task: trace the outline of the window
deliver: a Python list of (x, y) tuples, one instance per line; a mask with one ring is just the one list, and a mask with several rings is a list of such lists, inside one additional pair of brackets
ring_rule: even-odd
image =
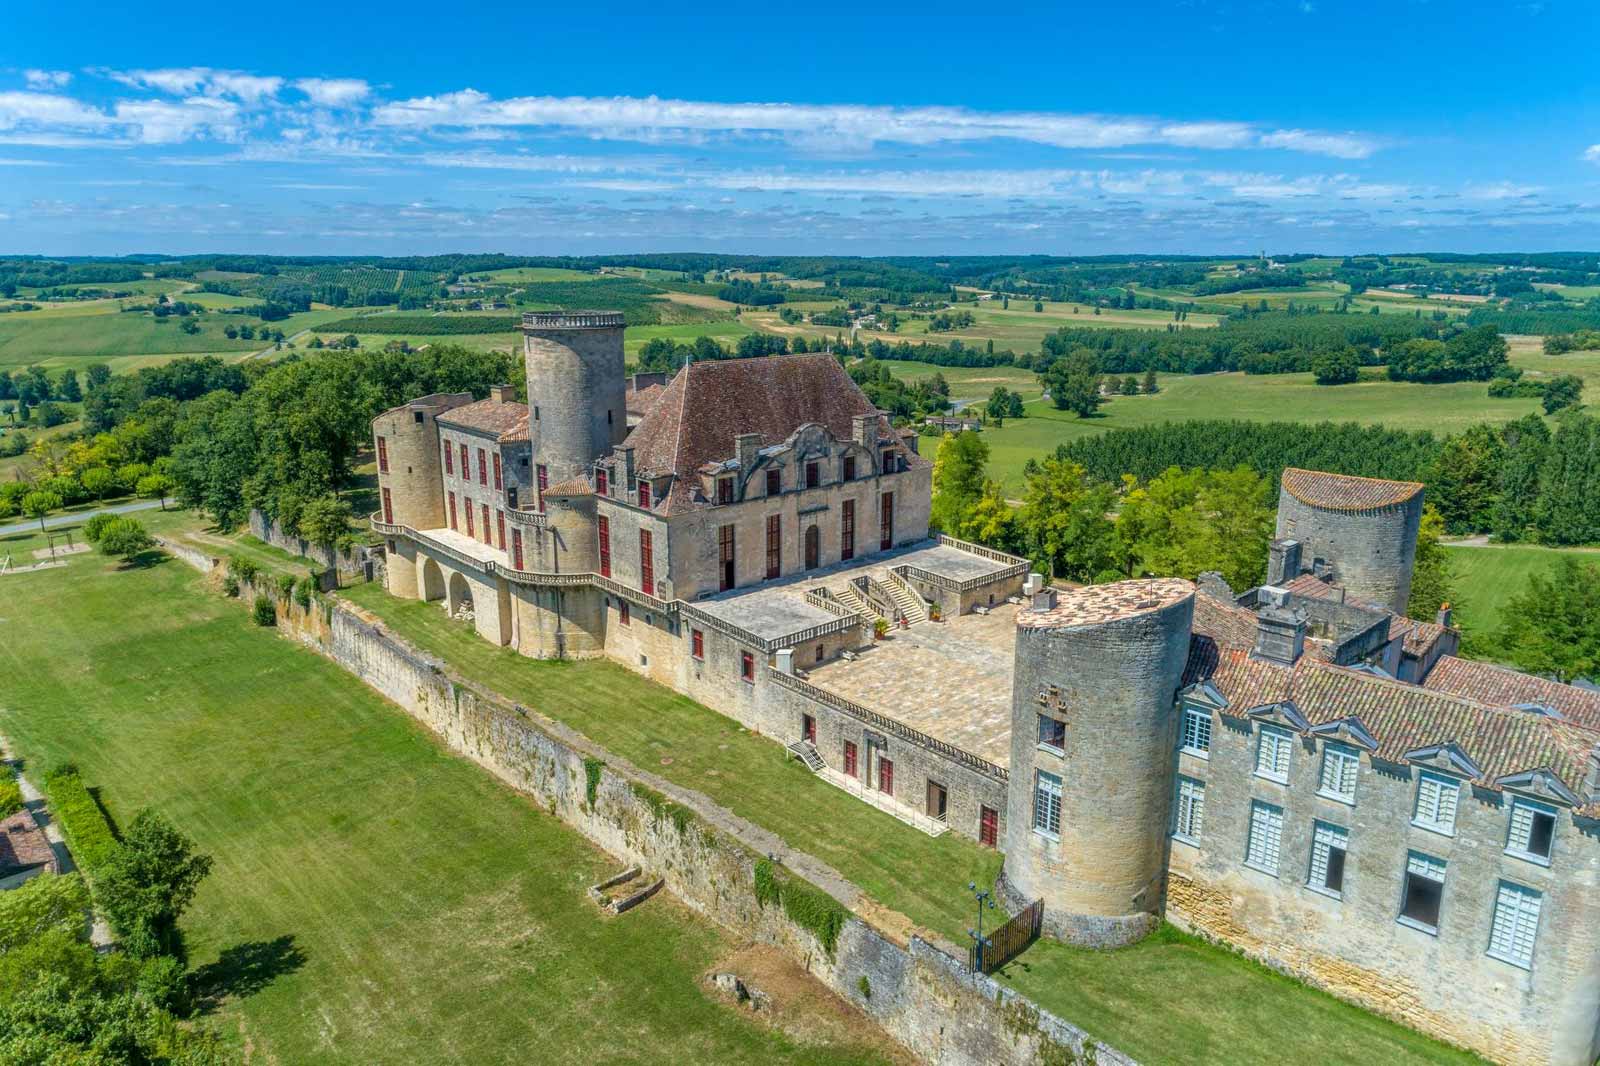
[(732, 478), (718, 478), (717, 483), (717, 504), (732, 504), (734, 497), (734, 483)]
[(851, 777), (858, 777), (858, 754), (856, 745), (853, 741), (845, 740), (843, 744), (843, 758), (844, 774)]
[(453, 456), (452, 450), (450, 442), (446, 441), (443, 446), (443, 456), (445, 471), (446, 475), (453, 475), (454, 471)]
[(997, 846), (998, 826), (998, 813), (995, 809), (985, 806), (980, 806), (979, 841), (981, 845), (993, 848)]
[(502, 460), (500, 454), (497, 453), (493, 455), (493, 486), (496, 491), (500, 491), (503, 487), (502, 472)]
[(523, 556), (522, 536), (520, 529), (513, 528), (512, 533), (513, 559), (513, 565), (515, 569), (520, 570), (524, 569)]
[(880, 499), (880, 527), (881, 531), (880, 550), (887, 550), (892, 548), (894, 540), (893, 524), (894, 516), (894, 494), (890, 492), (883, 492)]
[(391, 490), (387, 487), (382, 488), (382, 508), (385, 522), (393, 524), (393, 517), (391, 501)]
[(775, 468), (770, 468), (766, 471), (765, 478), (765, 489), (766, 495), (771, 496), (777, 495), (781, 493), (781, 474), (779, 470)]
[(414, 423), (419, 425), (424, 423), (425, 419), (424, 412), (419, 410), (413, 412)]
[(1531, 965), (1543, 894), (1534, 889), (1501, 880), (1496, 898), (1491, 928), (1488, 954), (1492, 957), (1526, 969)]
[(1060, 777), (1041, 771), (1036, 771), (1033, 819), (1033, 830), (1054, 839), (1059, 839), (1062, 789)]
[(389, 473), (389, 468), (386, 441), (386, 438), (382, 436), (378, 436), (376, 441), (377, 445), (377, 449), (378, 469), (380, 473)]
[(1177, 838), (1192, 843), (1198, 843), (1203, 831), (1205, 796), (1205, 785), (1202, 781), (1181, 775), (1178, 780), (1176, 811), (1174, 834)]
[(625, 600), (618, 599), (619, 615), (619, 621), (624, 626), (631, 626), (631, 617), (630, 604)]
[(649, 509), (651, 505), (651, 491), (649, 482), (640, 480), (637, 485), (637, 490), (638, 506), (645, 509)]
[(608, 517), (602, 515), (597, 517), (597, 530), (599, 565), (601, 577), (611, 577), (611, 561), (609, 523)]
[(463, 500), (466, 522), (466, 531), (468, 536), (475, 538), (474, 517), (473, 507), (470, 499)]
[(816, 645), (815, 652), (814, 661), (818, 663), (824, 662), (825, 654), (825, 645), (821, 643)]
[(1259, 801), (1252, 801), (1245, 864), (1273, 876), (1277, 876), (1281, 850), (1283, 815), (1282, 808)]
[(779, 577), (781, 572), (781, 515), (769, 515), (766, 524), (766, 578), (771, 579)]
[(1059, 753), (1063, 751), (1065, 740), (1065, 722), (1043, 714), (1038, 714), (1038, 744), (1052, 749)]
[(1417, 796), (1413, 824), (1426, 829), (1448, 835), (1453, 835), (1459, 788), (1458, 779), (1439, 774), (1422, 772), (1419, 776)]
[(1417, 852), (1409, 852), (1408, 857), (1399, 922), (1432, 933), (1437, 934), (1446, 867), (1446, 862)]
[(841, 522), (841, 550), (840, 557), (842, 561), (852, 559), (854, 554), (855, 522), (855, 501), (845, 499), (842, 503)]
[(597, 467), (595, 474), (596, 493), (601, 496), (605, 496), (609, 495), (609, 488), (608, 475), (606, 469), (602, 467)]
[(891, 760), (880, 756), (878, 764), (878, 790), (890, 796), (894, 795), (894, 765)]
[(452, 530), (457, 529), (456, 497), (452, 491), (447, 494), (448, 501), (449, 521), (449, 525)]
[(1182, 749), (1195, 754), (1206, 755), (1209, 751), (1212, 726), (1212, 718), (1209, 711), (1195, 708), (1185, 708), (1183, 718)]
[(639, 535), (640, 578), (642, 591), (650, 594), (654, 594), (653, 554), (652, 533), (648, 530), (640, 530)]
[(692, 655), (694, 659), (704, 660), (704, 636), (703, 631), (696, 629), (691, 629), (691, 635)]
[(1314, 829), (1309, 872), (1307, 886), (1313, 890), (1341, 899), (1348, 842), (1348, 832), (1344, 828), (1318, 821), (1314, 823)]
[(505, 550), (505, 515), (503, 510), (496, 508), (496, 522), (498, 546), (501, 550)]
[(545, 502), (544, 495), (549, 483), (547, 466), (541, 464), (536, 467), (537, 506), (540, 512), (545, 512)]
[(741, 679), (748, 683), (753, 683), (755, 679), (755, 663), (753, 654), (748, 651), (741, 651)]
[(1355, 749), (1339, 744), (1328, 744), (1324, 746), (1323, 761), (1319, 794), (1348, 803), (1354, 804), (1359, 764), (1359, 754)]
[(492, 544), (493, 540), (493, 532), (490, 525), (490, 507), (486, 504), (482, 504), (481, 509), (482, 527), (484, 539), (486, 544)]
[(820, 476), (819, 463), (815, 461), (811, 461), (806, 464), (805, 469), (805, 485), (807, 489), (817, 488), (820, 482)]
[(470, 467), (468, 446), (464, 443), (459, 443), (460, 475), (464, 481), (470, 481)]
[(736, 583), (735, 552), (735, 527), (731, 524), (720, 526), (718, 531), (719, 573), (719, 589), (725, 591), (734, 587)]
[(893, 449), (884, 449), (881, 454), (881, 465), (883, 473), (887, 473), (894, 472), (896, 468), (895, 455)]
[(1256, 766), (1256, 775), (1283, 783), (1287, 782), (1290, 763), (1292, 741), (1290, 735), (1282, 730), (1264, 725), (1259, 732)]
[(1549, 807), (1516, 797), (1512, 802), (1508, 842), (1505, 850), (1508, 854), (1547, 866), (1551, 855), (1556, 818), (1555, 811)]
[(480, 484), (484, 485), (488, 485), (486, 453), (484, 449), (480, 448), (477, 451), (479, 479)]
[(842, 480), (849, 481), (854, 480), (856, 476), (856, 463), (854, 455), (844, 456), (842, 463)]

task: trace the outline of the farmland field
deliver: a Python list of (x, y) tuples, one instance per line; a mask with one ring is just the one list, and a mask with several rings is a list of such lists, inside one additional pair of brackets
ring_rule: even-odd
[(1492, 640), (1503, 624), (1505, 606), (1513, 596), (1525, 590), (1530, 576), (1550, 571), (1563, 556), (1574, 555), (1582, 561), (1600, 565), (1600, 552), (1578, 549), (1559, 549), (1528, 545), (1448, 546), (1448, 554), (1459, 602), (1458, 622), (1469, 637)]

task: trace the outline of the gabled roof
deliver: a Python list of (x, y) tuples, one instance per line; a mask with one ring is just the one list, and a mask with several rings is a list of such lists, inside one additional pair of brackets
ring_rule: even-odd
[(594, 491), (586, 475), (578, 475), (550, 486), (543, 490), (543, 495), (548, 497), (555, 496), (567, 496), (571, 497), (593, 495)]
[[(896, 450), (907, 451), (892, 435), (891, 426), (832, 355), (821, 353), (698, 362), (687, 365), (669, 383), (627, 439), (635, 451), (636, 470), (651, 477), (677, 476), (668, 498), (654, 509), (666, 514), (696, 506), (692, 493), (695, 472), (705, 463), (729, 458), (734, 452), (737, 434), (758, 433), (763, 446), (779, 443), (808, 422), (821, 425), (837, 440), (851, 440), (853, 416), (866, 415), (875, 418), (878, 438), (890, 437)], [(913, 465), (926, 461), (906, 451)]]
[(625, 406), (628, 414), (642, 416), (647, 413), (665, 390), (666, 386), (659, 384), (651, 384), (635, 391), (630, 382), (625, 394)]
[(44, 832), (38, 825), (30, 811), (24, 810), (15, 812), (0, 822), (0, 877), (42, 866), (52, 871), (57, 870), (54, 850)]
[(528, 406), (519, 402), (485, 399), (452, 409), (438, 416), (436, 421), (445, 425), (489, 434), (503, 440), (527, 439)]
[(1423, 687), (1430, 690), (1467, 697), (1488, 705), (1512, 707), (1531, 704), (1551, 708), (1575, 724), (1600, 731), (1600, 692), (1594, 692), (1486, 663), (1445, 656), (1440, 658), (1423, 682)]
[(1343, 587), (1328, 582), (1311, 573), (1304, 573), (1281, 586), (1292, 594), (1347, 603), (1354, 606), (1390, 615), (1389, 637), (1401, 636), (1405, 653), (1421, 659), (1452, 629), (1434, 622), (1415, 619), (1394, 612), (1382, 605), (1375, 602), (1346, 598)]
[(1291, 468), (1285, 468), (1281, 480), (1282, 488), (1297, 500), (1324, 509), (1347, 511), (1369, 510), (1404, 503), (1423, 491), (1424, 484), (1368, 478)]

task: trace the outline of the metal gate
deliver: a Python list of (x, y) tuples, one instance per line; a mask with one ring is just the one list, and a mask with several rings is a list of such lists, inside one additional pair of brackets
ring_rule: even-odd
[(969, 962), (971, 969), (988, 974), (1002, 967), (1019, 955), (1038, 938), (1042, 930), (1043, 899), (1035, 901), (981, 941), (973, 944), (969, 951)]

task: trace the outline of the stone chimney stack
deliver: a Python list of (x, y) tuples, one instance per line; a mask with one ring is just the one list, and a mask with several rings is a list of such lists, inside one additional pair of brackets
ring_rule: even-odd
[(515, 400), (514, 387), (508, 384), (498, 384), (490, 387), (490, 399), (497, 403), (509, 403)]
[(1301, 562), (1301, 546), (1298, 541), (1284, 538), (1271, 541), (1269, 547), (1269, 557), (1267, 577), (1267, 584), (1273, 586), (1285, 585), (1299, 575)]
[(1258, 592), (1257, 605), (1257, 631), (1252, 657), (1290, 666), (1294, 665), (1303, 652), (1307, 626), (1306, 614), (1302, 609), (1289, 607), (1289, 593), (1285, 589), (1264, 585)]
[(624, 492), (630, 491), (635, 474), (635, 467), (634, 446), (627, 443), (617, 445), (614, 449), (614, 453), (620, 461), (621, 472), (623, 477), (622, 484), (619, 489)]
[(1452, 608), (1450, 603), (1444, 602), (1440, 607), (1437, 613), (1436, 621), (1439, 626), (1450, 627), (1452, 623)]
[(758, 433), (737, 434), (734, 439), (735, 443), (735, 452), (740, 468), (740, 478), (747, 478), (754, 465), (757, 453), (761, 445), (762, 435)]
[(876, 430), (876, 417), (867, 415), (857, 415), (852, 417), (852, 441), (870, 450), (875, 444)]

